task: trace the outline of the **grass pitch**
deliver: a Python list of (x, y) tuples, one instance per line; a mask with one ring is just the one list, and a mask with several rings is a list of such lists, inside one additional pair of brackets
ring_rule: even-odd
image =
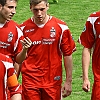
[[(77, 40), (82, 31), (87, 18), (91, 13), (99, 10), (100, 8), (100, 1), (98, 0), (67, 0), (58, 0), (58, 3), (53, 3), (53, 0), (49, 0), (50, 6), (50, 10), (49, 8), (48, 14), (59, 18), (66, 22), (70, 29), (73, 35), (74, 39), (76, 43), (77, 50), (74, 54), (73, 52), (73, 79), (72, 86), (73, 90), (71, 95), (63, 100), (90, 100), (91, 95), (91, 91), (87, 93), (85, 93), (82, 89), (82, 73), (81, 62), (81, 58), (82, 46), (77, 43)], [(18, 2), (17, 11), (16, 15), (13, 18), (16, 22), (20, 24), (21, 23), (25, 20), (32, 16), (32, 13), (30, 12), (29, 5), (29, 0), (19, 0)], [(91, 83), (91, 87), (92, 89), (93, 78), (91, 69), (91, 65), (90, 64), (89, 76)], [(63, 83), (65, 79), (65, 72), (63, 72)], [(19, 81), (21, 82), (21, 77), (20, 75)]]

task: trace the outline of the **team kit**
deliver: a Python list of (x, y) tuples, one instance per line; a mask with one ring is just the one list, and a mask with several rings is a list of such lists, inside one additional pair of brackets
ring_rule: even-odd
[[(48, 8), (49, 10), (49, 5), (48, 0), (30, 0), (30, 10), (33, 14), (33, 16), (29, 18), (19, 25), (14, 20), (13, 22), (12, 18), (16, 12), (17, 0), (0, 0), (0, 67), (1, 71), (0, 76), (0, 100), (62, 100), (62, 98), (65, 98), (71, 95), (72, 91), (72, 80), (73, 58), (73, 52), (77, 52), (76, 45), (74, 38), (66, 22), (62, 21), (62, 20), (55, 17), (47, 14)], [(99, 53), (100, 49), (100, 42), (99, 44), (100, 38), (100, 13), (99, 11), (90, 15), (87, 20), (84, 28), (80, 36), (79, 35), (78, 43), (82, 45), (83, 46), (82, 55), (82, 60), (83, 82), (82, 89), (86, 92), (90, 91), (90, 82), (88, 76), (88, 72), (91, 54), (92, 56), (92, 69), (94, 77), (94, 81), (92, 89), (91, 100), (100, 100), (100, 57)], [(22, 82), (21, 84), (17, 81), (21, 72), (22, 78)], [(63, 80), (63, 69), (65, 72), (65, 80)], [(58, 3), (58, 0), (53, 0), (53, 2)], [(64, 65), (64, 70), (63, 68)], [(64, 82), (63, 84), (61, 83)]]

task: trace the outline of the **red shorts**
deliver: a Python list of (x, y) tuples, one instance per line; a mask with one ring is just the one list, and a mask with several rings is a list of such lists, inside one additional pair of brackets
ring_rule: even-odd
[[(7, 89), (7, 100), (11, 100), (11, 94), (8, 88)], [(22, 85), (20, 85), (19, 89), (16, 91), (15, 92), (16, 95), (18, 93), (19, 94), (23, 93), (21, 92), (22, 90)]]
[(95, 82), (93, 86), (92, 93), (91, 100), (100, 100), (100, 82)]
[(61, 86), (54, 86), (56, 87), (42, 88), (30, 88), (32, 89), (28, 88), (26, 90), (23, 86), (22, 88), (22, 100), (61, 100)]

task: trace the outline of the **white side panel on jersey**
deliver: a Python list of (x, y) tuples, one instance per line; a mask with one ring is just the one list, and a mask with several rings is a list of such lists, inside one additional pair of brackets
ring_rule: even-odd
[(68, 26), (61, 24), (58, 23), (58, 24), (61, 28), (62, 29), (62, 33), (60, 37), (59, 47), (61, 54), (62, 52), (60, 48), (60, 46), (63, 34), (64, 31), (69, 29)]
[(21, 28), (22, 32), (25, 26), (22, 26)]
[(89, 21), (93, 26), (93, 30), (95, 37), (96, 35), (96, 31), (94, 27), (94, 23), (97, 19), (99, 17), (90, 17), (86, 20)]
[(18, 43), (19, 38), (22, 36), (23, 36), (23, 32), (20, 30), (22, 29), (20, 29), (16, 26), (18, 34), (18, 38), (15, 44), (14, 45), (14, 52), (16, 50)]
[[(5, 89), (6, 91), (7, 83), (7, 70), (10, 68), (14, 68), (13, 65), (13, 63), (2, 61), (6, 69), (5, 77), (4, 77)], [(6, 100), (7, 100), (7, 94), (5, 90)]]
[[(93, 32), (96, 39), (96, 31), (94, 25), (94, 24), (98, 17), (89, 17), (87, 21), (88, 21), (92, 24), (93, 28)], [(95, 46), (95, 42), (93, 48), (94, 51)]]

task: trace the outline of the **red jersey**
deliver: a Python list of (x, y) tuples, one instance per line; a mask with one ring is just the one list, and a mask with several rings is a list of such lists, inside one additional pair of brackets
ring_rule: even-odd
[[(12, 59), (7, 56), (4, 55), (0, 53), (0, 72), (1, 70), (0, 75), (0, 100), (7, 100), (7, 87), (6, 89), (7, 85), (11, 93), (11, 95), (15, 94), (18, 89), (20, 86), (18, 83), (16, 75), (14, 69)], [(21, 93), (21, 91), (20, 91), (16, 93)]]
[(19, 52), (22, 46), (22, 45), (19, 40), (19, 39), (23, 34), (19, 27), (18, 26), (14, 21), (11, 20), (2, 25), (1, 23), (0, 26), (0, 53), (2, 53), (6, 55), (8, 55), (12, 58)]
[(100, 81), (100, 12), (96, 12), (92, 14), (88, 17), (88, 18), (86, 22), (86, 24), (82, 33), (78, 41), (81, 45), (82, 44), (84, 47), (91, 49), (93, 46), (94, 51), (93, 49), (92, 64), (92, 66), (95, 80), (98, 81)]
[[(50, 17), (50, 18), (46, 24), (40, 25), (40, 26), (35, 24), (33, 20), (31, 18), (24, 22), (21, 26), (22, 30), (23, 28), (23, 33), (25, 37), (29, 37), (32, 42), (32, 45), (28, 50), (27, 56), (22, 65), (22, 74), (27, 76), (27, 75), (33, 79), (34, 80), (30, 80), (30, 78), (28, 83), (32, 85), (32, 87), (36, 86), (43, 87), (51, 86), (55, 84), (55, 83), (59, 85), (62, 81), (62, 53), (64, 56), (68, 56), (71, 55), (76, 48), (75, 49), (75, 44), (70, 31), (67, 25), (62, 21), (58, 19), (51, 16)], [(24, 81), (24, 76), (23, 79)], [(27, 83), (26, 84), (27, 86)]]

